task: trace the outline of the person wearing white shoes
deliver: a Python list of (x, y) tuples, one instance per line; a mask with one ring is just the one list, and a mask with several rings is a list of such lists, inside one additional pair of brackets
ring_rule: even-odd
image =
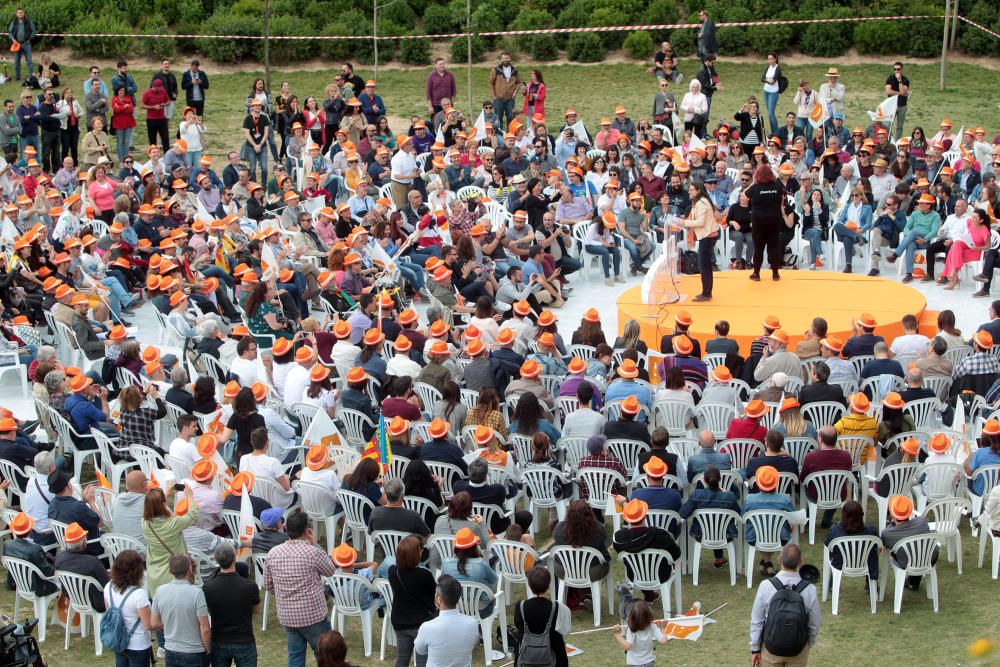
[[(612, 212), (606, 212), (600, 218), (596, 218), (588, 227), (585, 242), (585, 249), (588, 254), (598, 255), (601, 259), (606, 285), (612, 286), (616, 283), (624, 283), (625, 279), (621, 274), (621, 250), (618, 244), (617, 237), (614, 233), (618, 225), (616, 217)], [(614, 273), (611, 273), (612, 265)]]

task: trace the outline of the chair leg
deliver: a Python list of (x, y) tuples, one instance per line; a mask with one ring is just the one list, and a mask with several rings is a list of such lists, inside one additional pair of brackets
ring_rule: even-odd
[(601, 582), (592, 582), (591, 587), (592, 603), (594, 623), (594, 627), (600, 627), (601, 609)]
[(808, 510), (809, 508), (809, 544), (814, 546), (815, 542), (816, 522), (818, 513), (818, 509), (815, 503), (809, 503)]
[[(832, 574), (832, 615), (838, 616), (840, 591), (842, 580), (842, 571), (834, 570)], [(824, 586), (824, 596), (826, 595), (825, 584)]]
[(755, 554), (755, 546), (751, 545), (748, 545), (747, 550), (746, 567), (745, 572), (747, 583), (747, 587), (748, 589), (752, 588), (754, 563), (753, 562)]
[(978, 559), (978, 566), (981, 570), (983, 568), (984, 562), (986, 542), (987, 538), (986, 531), (982, 531), (980, 534), (979, 544)]
[(931, 597), (933, 605), (933, 609), (936, 614), (939, 610), (939, 592), (936, 568), (932, 568), (928, 576), (928, 592)]
[(731, 586), (735, 587), (737, 578), (737, 562), (736, 549), (733, 542), (728, 542), (727, 547), (729, 554), (729, 562)]
[(72, 626), (73, 618), (76, 614), (70, 610), (68, 610), (65, 625), (65, 633), (64, 650), (69, 650), (70, 637)]
[(895, 577), (894, 604), (894, 613), (899, 614), (901, 610), (901, 606), (906, 576), (906, 571), (898, 568), (893, 568)]
[(874, 582), (870, 579), (868, 579), (869, 593), (870, 599), (871, 613), (874, 614), (876, 613), (876, 594), (877, 582)]
[(957, 567), (958, 573), (961, 576), (963, 572), (963, 563), (962, 544), (960, 532), (956, 532), (953, 538), (955, 542)]
[(992, 570), (991, 575), (994, 580), (998, 579), (998, 574), (1000, 574), (1000, 548), (1000, 539), (994, 538), (993, 537), (991, 547), (991, 554)]
[(361, 617), (365, 657), (370, 657), (372, 652), (372, 629), (374, 612), (373, 608), (371, 608), (362, 612)]
[(692, 574), (693, 586), (697, 587), (699, 580), (699, 571), (701, 548), (701, 543), (695, 540), (693, 548), (693, 553), (691, 566), (692, 570)]
[(492, 621), (481, 620), (480, 622), (484, 653), (486, 666), (488, 667), (493, 664), (492, 653)]
[(95, 614), (93, 620), (94, 621), (93, 628), (95, 647), (95, 653), (97, 656), (101, 656), (103, 652), (103, 644), (100, 637), (100, 625), (102, 614)]

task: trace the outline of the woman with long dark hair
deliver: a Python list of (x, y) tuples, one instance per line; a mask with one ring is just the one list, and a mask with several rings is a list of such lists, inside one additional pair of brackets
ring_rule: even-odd
[(446, 380), (442, 387), (442, 398), (434, 403), (432, 415), (443, 417), (448, 422), (453, 433), (459, 433), (466, 420), (468, 409), (460, 402), (460, 388), (454, 381)]
[(290, 340), (294, 337), (291, 324), (288, 320), (279, 319), (279, 302), (274, 291), (267, 282), (258, 282), (252, 289), (246, 300), (244, 307), (247, 317), (248, 327), (259, 345), (270, 347), (273, 343), (271, 336), (286, 338)]
[[(610, 555), (607, 548), (608, 540), (604, 525), (597, 520), (594, 511), (586, 501), (579, 499), (570, 503), (567, 509), (565, 519), (556, 525), (552, 534), (555, 545), (561, 546), (582, 547), (591, 547), (597, 549), (601, 554), (603, 561), (592, 563), (589, 573), (592, 581), (598, 581), (606, 577), (610, 569)], [(582, 605), (585, 591), (572, 588), (568, 596), (567, 605), (572, 609), (578, 609)], [(557, 577), (565, 577), (565, 572), (558, 560), (552, 569)]]
[(542, 73), (537, 69), (530, 70), (530, 80), (526, 85), (523, 92), (524, 98), (524, 103), (522, 109), (522, 114), (529, 120), (535, 113), (545, 117), (545, 110), (546, 88)]
[(105, 609), (117, 608), (122, 617), (126, 630), (131, 631), (125, 651), (116, 652), (116, 667), (130, 667), (149, 666), (151, 659), (151, 640), (150, 631), (152, 627), (150, 601), (149, 597), (143, 585), (143, 578), (145, 571), (145, 563), (143, 557), (134, 549), (126, 549), (119, 553), (112, 564), (109, 583), (104, 588)]
[(714, 208), (703, 183), (692, 181), (688, 188), (691, 205), (690, 216), (682, 221), (683, 226), (694, 231), (698, 244), (698, 256), (702, 287), (702, 292), (692, 298), (694, 302), (711, 300), (714, 283), (713, 274), (714, 249), (719, 237), (720, 228), (716, 220)]
[(397, 640), (397, 652), (395, 667), (409, 667), (415, 639), (421, 625), (436, 616), (437, 612), (434, 604), (436, 584), (434, 576), (428, 569), (420, 566), (422, 543), (416, 536), (411, 535), (401, 540), (397, 547), (395, 564), (388, 567), (387, 577), (393, 593), (393, 600), (391, 608), (391, 621)]
[(508, 434), (506, 421), (500, 409), (500, 401), (496, 389), (492, 387), (482, 387), (480, 391), (477, 403), (468, 413), (463, 426), (472, 426), (485, 425), (500, 433), (506, 438)]
[[(882, 417), (878, 427), (878, 443), (884, 446), (888, 440), (902, 433), (916, 430), (912, 416), (904, 412), (905, 402), (898, 392), (889, 392), (883, 400), (883, 406)], [(883, 448), (883, 458), (890, 453)]]
[[(384, 505), (386, 500), (379, 481), (381, 474), (381, 466), (374, 458), (362, 458), (352, 472), (343, 479), (343, 489), (363, 495), (376, 505)], [(363, 519), (367, 522), (371, 511), (366, 508)]]
[[(419, 497), (428, 500), (438, 508), (442, 507), (444, 503), (440, 488), (426, 463), (419, 459), (412, 459), (405, 469), (402, 478), (405, 489), (405, 495), (411, 497)], [(426, 525), (433, 527), (437, 513), (428, 509), (423, 516)]]
[[(498, 576), (483, 557), (481, 546), (485, 544), (479, 534), (469, 528), (461, 528), (455, 535), (453, 540), (454, 556), (443, 560), (441, 568), (441, 574), (448, 574), (460, 582), (474, 582), (481, 583), (492, 589), (497, 585)], [(495, 606), (495, 599), (482, 594), (479, 601), (481, 618), (486, 618), (492, 614)]]
[(754, 246), (753, 267), (750, 280), (760, 281), (760, 270), (763, 263), (765, 248), (772, 273), (772, 280), (780, 280), (779, 270), (781, 265), (783, 251), (780, 238), (782, 226), (784, 225), (784, 189), (776, 180), (773, 169), (765, 161), (754, 171), (754, 184), (740, 195), (740, 204), (750, 208)]
[(219, 443), (227, 443), (233, 435), (237, 435), (235, 460), (245, 454), (249, 454), (252, 450), (251, 440), (250, 436), (252, 431), (258, 428), (266, 428), (264, 417), (258, 412), (256, 400), (251, 387), (241, 387), (236, 395), (233, 404), (233, 412), (219, 438)]
[[(828, 546), (834, 539), (841, 537), (866, 535), (877, 536), (878, 532), (875, 527), (864, 523), (864, 516), (863, 509), (860, 503), (854, 500), (848, 500), (841, 509), (841, 521), (832, 526), (824, 540), (824, 544)], [(870, 552), (868, 563), (870, 583), (866, 581), (866, 586), (875, 584), (878, 579), (879, 571), (879, 549), (874, 549)], [(839, 570), (843, 568), (843, 556), (839, 548), (830, 551), (830, 563), (833, 568)]]
[(537, 432), (543, 432), (553, 441), (558, 441), (561, 435), (549, 419), (544, 418), (543, 409), (536, 395), (530, 392), (524, 392), (518, 399), (510, 426), (510, 432), (530, 436)]
[(319, 638), (316, 651), (317, 667), (354, 667), (346, 659), (348, 649), (346, 641), (340, 632), (333, 630), (323, 633)]
[(596, 347), (601, 344), (607, 343), (601, 324), (599, 311), (593, 308), (586, 311), (582, 317), (580, 326), (573, 334), (571, 338), (571, 345), (581, 344)]

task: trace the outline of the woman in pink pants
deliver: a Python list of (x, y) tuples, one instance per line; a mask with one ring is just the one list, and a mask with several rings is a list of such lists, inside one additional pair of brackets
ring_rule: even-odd
[(958, 273), (965, 264), (980, 259), (983, 251), (988, 249), (990, 245), (990, 218), (985, 211), (974, 209), (967, 222), (971, 246), (967, 240), (956, 240), (949, 248), (946, 258), (943, 276), (949, 280), (945, 290), (953, 290), (959, 283)]

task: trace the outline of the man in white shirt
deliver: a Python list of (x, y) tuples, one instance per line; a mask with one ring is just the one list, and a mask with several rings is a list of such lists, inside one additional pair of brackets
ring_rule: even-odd
[(930, 341), (926, 336), (918, 333), (918, 325), (917, 318), (911, 314), (906, 314), (902, 319), (902, 325), (904, 329), (904, 335), (896, 337), (893, 341), (890, 348), (891, 357), (902, 355), (926, 356)]
[(34, 526), (32, 534), (33, 541), (43, 546), (55, 543), (55, 538), (51, 531), (48, 516), (49, 505), (54, 495), (48, 488), (48, 477), (56, 468), (52, 452), (42, 451), (35, 455), (33, 462), (37, 474), (27, 480), (25, 493), (21, 500), (21, 506), (23, 511), (34, 520)]
[(880, 202), (889, 194), (893, 193), (898, 182), (896, 178), (892, 173), (888, 171), (888, 162), (882, 158), (878, 158), (873, 163), (873, 174), (868, 178), (871, 185), (873, 200), (876, 202)]
[(284, 404), (289, 407), (296, 403), (302, 402), (303, 396), (310, 383), (310, 371), (316, 360), (316, 352), (310, 346), (303, 346), (296, 351), (295, 358), (296, 363), (289, 371), (285, 379), (283, 399)]
[[(948, 216), (941, 225), (937, 237), (931, 241), (927, 248), (926, 257), (926, 275), (920, 282), (931, 282), (935, 280), (936, 254), (946, 254), (954, 241), (963, 239), (969, 246), (973, 245), (967, 225), (970, 215), (967, 200), (958, 197), (955, 201), (954, 213)], [(940, 284), (946, 283), (948, 279), (942, 278)]]
[(176, 458), (190, 465), (194, 465), (201, 457), (196, 446), (192, 441), (199, 429), (198, 419), (192, 415), (186, 414), (178, 417), (177, 426), (179, 434), (171, 443), (168, 449), (168, 455)]
[(456, 608), (461, 595), (461, 585), (455, 578), (448, 575), (442, 575), (438, 578), (435, 596), (435, 603), (439, 610), (438, 618), (422, 623), (414, 642), (414, 647), (418, 664), (422, 664), (425, 659), (427, 665), (435, 667), (472, 667), (472, 653), (479, 641), (479, 624), (477, 619), (459, 613)]
[(271, 407), (267, 405), (267, 387), (262, 383), (256, 383), (252, 387), (257, 405), (258, 413), (264, 418), (266, 427), (270, 435), (270, 444), (269, 455), (283, 463), (291, 463), (295, 457), (295, 448), (297, 444), (297, 440), (294, 427), (285, 420)]
[(339, 320), (334, 326), (334, 334), (338, 341), (331, 347), (330, 356), (331, 359), (338, 369), (348, 369), (356, 365), (361, 352), (361, 348), (352, 343), (350, 339), (354, 330), (351, 323), (346, 320)]
[(386, 371), (386, 376), (409, 377), (414, 379), (420, 374), (421, 366), (417, 362), (412, 360), (409, 356), (413, 344), (407, 337), (400, 335), (393, 345), (395, 352), (394, 356), (387, 362)]
[(414, 180), (420, 176), (414, 155), (414, 148), (411, 137), (403, 136), (398, 142), (399, 149), (390, 161), (391, 179), (391, 190), (394, 202), (398, 209), (402, 209), (407, 203), (407, 195), (411, 188)]
[(258, 359), (258, 344), (252, 336), (242, 337), (237, 345), (237, 358), (233, 360), (229, 369), (231, 374), (237, 378), (241, 386), (248, 387), (257, 382), (259, 370)]
[(577, 386), (576, 396), (578, 401), (578, 408), (564, 417), (562, 435), (566, 437), (579, 437), (588, 438), (602, 433), (607, 420), (599, 411), (592, 409), (592, 403), (595, 393), (594, 385), (585, 380)]

